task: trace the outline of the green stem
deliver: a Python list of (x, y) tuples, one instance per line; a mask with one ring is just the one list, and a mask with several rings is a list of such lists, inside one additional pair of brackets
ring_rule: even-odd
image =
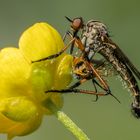
[(45, 106), (47, 106), (47, 107), (51, 112), (52, 110), (52, 112), (57, 118), (60, 122), (64, 124), (69, 131), (74, 135), (75, 135), (78, 140), (90, 140), (84, 132), (70, 119), (64, 112), (60, 111), (52, 101), (52, 100), (47, 99), (49, 100), (45, 101)]
[(55, 113), (58, 120), (65, 125), (68, 130), (71, 131), (72, 134), (75, 135), (78, 140), (90, 140), (84, 132), (70, 119), (65, 113), (61, 111), (58, 111)]

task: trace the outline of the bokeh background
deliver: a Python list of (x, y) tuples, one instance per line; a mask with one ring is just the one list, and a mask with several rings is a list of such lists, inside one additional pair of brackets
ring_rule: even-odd
[[(10, 46), (8, 45), (18, 46), (18, 41), (21, 34), (26, 28), (37, 22), (46, 21), (56, 28), (60, 32), (62, 36), (69, 27), (69, 23), (65, 20), (64, 16), (72, 17), (70, 18), (81, 16), (87, 21), (91, 19), (102, 20), (108, 27), (113, 40), (118, 44), (125, 53), (137, 67), (140, 70), (140, 43), (139, 39), (140, 27), (140, 0), (68, 0), (10, 0), (0, 0), (0, 47)], [(93, 140), (136, 140), (140, 139), (140, 120), (135, 119), (132, 115), (130, 111), (130, 106), (132, 99), (131, 94), (122, 85), (119, 79), (117, 81), (115, 76), (108, 79), (112, 92), (121, 100), (121, 105), (110, 96), (100, 98), (99, 102), (93, 102), (95, 96), (85, 95), (73, 95), (75, 94), (64, 95), (64, 104), (63, 111), (67, 114), (76, 122), (78, 126), (84, 130), (89, 137)], [(54, 116), (49, 116), (45, 117), (40, 128), (36, 131), (28, 136), (22, 137), (16, 137), (15, 140), (62, 140), (75, 140), (75, 137), (68, 131), (65, 128)], [(89, 82), (88, 84), (84, 84), (83, 88), (88, 88), (92, 89), (92, 86)], [(5, 139), (6, 137), (0, 134), (0, 139)]]

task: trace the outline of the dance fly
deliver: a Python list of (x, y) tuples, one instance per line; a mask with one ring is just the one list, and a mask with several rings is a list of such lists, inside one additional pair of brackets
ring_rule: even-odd
[(88, 50), (89, 52), (89, 59), (92, 60), (92, 59), (96, 53), (98, 53), (102, 55), (114, 68), (122, 78), (127, 84), (129, 88), (132, 92), (134, 97), (134, 100), (132, 104), (132, 111), (134, 115), (138, 118), (140, 117), (140, 90), (138, 86), (137, 79), (136, 81), (135, 75), (139, 80), (140, 78), (140, 73), (132, 63), (129, 59), (123, 52), (110, 38), (106, 25), (101, 22), (93, 20), (91, 20), (85, 25), (85, 29), (82, 35), (82, 42), (84, 47), (85, 45), (85, 50)]

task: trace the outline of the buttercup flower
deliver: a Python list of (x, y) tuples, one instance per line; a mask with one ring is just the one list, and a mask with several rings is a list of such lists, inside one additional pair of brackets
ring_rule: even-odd
[(15, 136), (19, 136), (26, 135), (34, 131), (40, 126), (43, 116), (55, 113), (54, 111), (60, 110), (63, 105), (63, 99), (60, 93), (46, 93), (44, 92), (50, 89), (59, 89), (66, 88), (72, 80), (71, 71), (72, 56), (67, 54), (63, 54), (58, 58), (35, 63), (31, 63), (31, 61), (37, 60), (59, 52), (64, 46), (63, 42), (59, 34), (56, 30), (46, 23), (36, 23), (24, 32), (20, 38), (19, 43), (19, 48), (15, 48), (10, 46), (1, 50), (0, 55), (0, 108), (0, 133), (4, 133), (8, 134), (8, 139), (11, 139)]

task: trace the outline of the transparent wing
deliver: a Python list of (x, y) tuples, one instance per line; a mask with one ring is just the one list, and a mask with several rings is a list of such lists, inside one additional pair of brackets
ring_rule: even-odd
[(99, 72), (100, 75), (106, 77), (118, 75), (117, 71), (113, 68), (113, 67), (107, 60), (103, 59), (97, 60), (98, 59), (93, 59), (91, 60), (94, 65), (95, 69)]
[(114, 52), (114, 54), (118, 59), (119, 60), (129, 67), (130, 69), (135, 75), (139, 80), (140, 78), (140, 71), (137, 70), (137, 69), (129, 59), (123, 52), (111, 39), (106, 36), (104, 36), (105, 38), (106, 45), (109, 45), (110, 47), (113, 46), (111, 47), (115, 46), (114, 49), (115, 47)]

